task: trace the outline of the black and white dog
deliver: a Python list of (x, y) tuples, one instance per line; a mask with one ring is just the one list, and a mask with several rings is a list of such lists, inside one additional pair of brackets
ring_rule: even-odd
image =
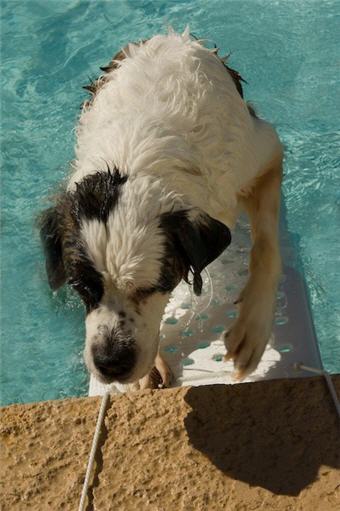
[(171, 293), (181, 280), (192, 281), (194, 292), (200, 294), (202, 286), (201, 271), (230, 244), (230, 232), (241, 209), (245, 209), (250, 217), (253, 235), (249, 280), (240, 297), (240, 313), (231, 330), (224, 335), (229, 358), (233, 358), (240, 379), (256, 368), (270, 335), (280, 262), (277, 240), (277, 222), (280, 191), (282, 154), (281, 145), (272, 126), (259, 119), (243, 99), (241, 77), (218, 56), (216, 51), (207, 49), (186, 31), (182, 34), (158, 35), (139, 44), (130, 44), (115, 56), (100, 78), (87, 87), (93, 96), (84, 104), (77, 130), (76, 156), (66, 190), (41, 217), (41, 236), (44, 246), (49, 284), (55, 290), (67, 282), (79, 293), (86, 307), (86, 335), (85, 358), (89, 370), (103, 382), (134, 382), (146, 376), (155, 364), (167, 384), (170, 376), (158, 353), (160, 321)]

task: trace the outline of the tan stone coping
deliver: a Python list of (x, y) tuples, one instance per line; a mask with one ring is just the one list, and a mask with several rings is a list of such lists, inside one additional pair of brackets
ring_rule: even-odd
[[(188, 511), (215, 510), (248, 511), (254, 510), (331, 511), (340, 510), (340, 430), (335, 408), (324, 381), (320, 376), (311, 378), (278, 380), (236, 385), (218, 385), (151, 391), (141, 391), (128, 395), (112, 396), (107, 413), (87, 509), (102, 511)], [(1, 479), (2, 480), (2, 511), (47, 510), (77, 510), (100, 402), (100, 398), (83, 398), (22, 405), (13, 405), (2, 409), (1, 423), (2, 449)], [(340, 390), (340, 374), (332, 378), (339, 396)]]

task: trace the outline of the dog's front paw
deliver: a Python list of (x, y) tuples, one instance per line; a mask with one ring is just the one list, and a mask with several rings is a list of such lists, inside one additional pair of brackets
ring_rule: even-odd
[(151, 371), (146, 376), (139, 380), (139, 385), (140, 389), (150, 389), (165, 388), (170, 386), (172, 378), (172, 374), (171, 370), (168, 365), (159, 353), (155, 360), (155, 365)]
[(268, 319), (261, 322), (250, 317), (245, 317), (241, 314), (229, 331), (224, 333), (224, 341), (227, 351), (225, 356), (225, 360), (233, 360), (236, 372), (234, 377), (239, 380), (243, 379), (255, 370), (260, 361), (270, 336), (271, 331), (272, 321)]

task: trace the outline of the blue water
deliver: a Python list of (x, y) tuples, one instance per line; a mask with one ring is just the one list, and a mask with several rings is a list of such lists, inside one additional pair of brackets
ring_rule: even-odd
[(164, 30), (170, 24), (181, 31), (188, 22), (192, 32), (216, 42), (223, 53), (232, 53), (230, 62), (248, 81), (245, 90), (263, 116), (275, 124), (286, 147), (284, 190), (289, 230), (294, 235), (307, 282), (316, 330), (325, 367), (332, 372), (340, 372), (340, 275), (339, 271), (340, 173), (340, 134), (339, 130), (340, 94), (340, 3), (336, 0), (278, 0), (237, 0), (160, 1), (2, 0), (1, 55), (2, 229), (1, 366), (1, 403), (33, 401), (87, 393), (87, 377), (81, 357), (84, 336), (83, 309), (77, 297), (64, 290), (54, 297), (48, 288), (38, 236), (33, 224), (36, 215), (46, 204), (45, 200), (67, 173), (68, 163), (73, 156), (74, 128), (80, 105), (86, 96), (80, 87), (98, 74), (98, 66), (107, 63), (114, 52), (130, 40), (138, 40)]

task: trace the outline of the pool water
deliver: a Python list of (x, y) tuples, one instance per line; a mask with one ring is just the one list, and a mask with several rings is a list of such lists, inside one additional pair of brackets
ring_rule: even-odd
[(340, 372), (340, 260), (339, 233), (340, 211), (340, 73), (339, 36), (340, 6), (338, 0), (299, 0), (295, 1), (243, 0), (150, 1), (20, 0), (3, 0), (1, 15), (1, 95), (2, 201), (1, 381), (1, 404), (32, 401), (87, 394), (88, 380), (82, 359), (84, 336), (83, 308), (77, 297), (68, 290), (53, 294), (48, 288), (38, 234), (33, 224), (37, 213), (47, 205), (46, 198), (67, 174), (69, 161), (73, 158), (74, 127), (81, 103), (87, 95), (80, 87), (98, 75), (98, 67), (108, 62), (115, 51), (128, 41), (146, 38), (171, 26), (182, 31), (188, 22), (194, 34), (217, 44), (225, 54), (231, 52), (230, 62), (246, 79), (245, 93), (264, 117), (275, 124), (286, 147), (285, 176), (283, 189), (289, 231), (293, 236), (307, 284), (318, 339), (324, 366), (331, 372)]

